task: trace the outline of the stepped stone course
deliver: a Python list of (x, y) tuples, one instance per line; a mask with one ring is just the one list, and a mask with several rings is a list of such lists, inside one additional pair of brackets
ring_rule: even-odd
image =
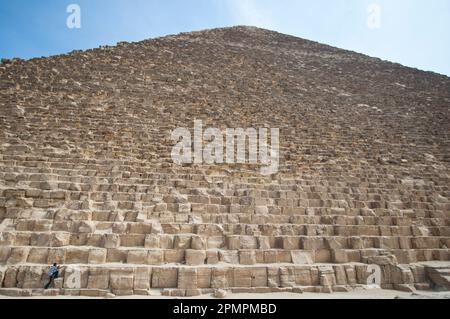
[[(109, 297), (128, 295), (192, 296), (209, 293), (223, 299), (228, 292), (341, 292), (368, 285), (369, 265), (381, 267), (381, 288), (409, 291), (428, 289), (449, 290), (450, 248), (450, 78), (418, 70), (279, 33), (251, 27), (234, 27), (182, 34), (38, 59), (4, 61), (0, 66), (0, 294), (11, 296), (52, 295)], [(228, 128), (280, 128), (280, 166), (277, 174), (261, 175), (257, 164), (173, 164), (170, 131), (178, 127), (193, 128), (195, 118), (203, 121), (205, 127)], [(60, 276), (50, 290), (43, 290), (50, 263), (63, 265)]]

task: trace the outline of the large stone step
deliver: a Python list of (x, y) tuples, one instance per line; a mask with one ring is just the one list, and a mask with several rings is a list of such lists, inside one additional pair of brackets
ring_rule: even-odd
[[(298, 292), (305, 291), (345, 291), (354, 287), (370, 285), (378, 282), (369, 277), (374, 273), (373, 266), (359, 263), (341, 264), (343, 265), (323, 264), (300, 265), (296, 266), (287, 264), (281, 265), (273, 264), (257, 266), (228, 266), (222, 265), (184, 266), (88, 265), (83, 264), (73, 265), (64, 265), (60, 272), (60, 278), (55, 281), (54, 287), (58, 289), (95, 289), (114, 293), (131, 295), (152, 289), (162, 289), (183, 290), (185, 295), (190, 290), (207, 289), (231, 289), (236, 292), (255, 291), (265, 292), (298, 289)], [(379, 262), (381, 288), (389, 289), (426, 288), (427, 280), (425, 266), (420, 264), (402, 265), (395, 265), (391, 263), (384, 263), (380, 258)], [(21, 265), (13, 266), (9, 265), (0, 267), (1, 288), (40, 289), (45, 285), (47, 278), (46, 274), (49, 267), (45, 265)], [(14, 290), (0, 290), (1, 292), (14, 294)]]
[(432, 262), (426, 264), (426, 272), (434, 287), (441, 290), (445, 290), (450, 291), (450, 266), (445, 263)]

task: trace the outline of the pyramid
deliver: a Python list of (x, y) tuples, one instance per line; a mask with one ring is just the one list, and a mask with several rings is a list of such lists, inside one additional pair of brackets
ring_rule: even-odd
[[(413, 69), (375, 58), (263, 29), (240, 26), (188, 33), (94, 49), (45, 58), (3, 60), (0, 69), (0, 294), (15, 296), (53, 295), (80, 296), (142, 295), (191, 296), (225, 291), (258, 293), (279, 292), (340, 292), (375, 284), (384, 289), (411, 290), (449, 289), (450, 253), (450, 78), (442, 75)], [(261, 174), (259, 163), (173, 163), (171, 132), (182, 127), (192, 132), (195, 121), (202, 121), (204, 128), (279, 128), (279, 164), (275, 173)], [(63, 265), (51, 289), (43, 290), (52, 263)]]

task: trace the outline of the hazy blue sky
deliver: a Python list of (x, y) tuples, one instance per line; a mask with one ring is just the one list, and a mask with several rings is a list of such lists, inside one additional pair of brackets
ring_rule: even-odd
[[(125, 41), (135, 41), (180, 32), (235, 25), (254, 25), (356, 51), (422, 69), (450, 75), (450, 0), (308, 0), (162, 0), (1, 0), (0, 11), (0, 57), (16, 57), (27, 58), (53, 55), (77, 49), (85, 49)], [(68, 29), (66, 22), (69, 15), (66, 11), (68, 4), (78, 4), (81, 9), (81, 28)]]

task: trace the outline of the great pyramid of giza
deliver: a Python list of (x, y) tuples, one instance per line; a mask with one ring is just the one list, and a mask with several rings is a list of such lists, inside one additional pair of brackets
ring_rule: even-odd
[[(0, 67), (0, 294), (12, 296), (52, 295), (81, 296), (144, 295), (158, 293), (168, 296), (190, 296), (225, 292), (340, 292), (371, 284), (378, 268), (381, 288), (407, 291), (450, 289), (450, 78), (290, 36), (252, 27), (232, 27), (188, 33), (55, 56), (28, 60), (4, 60)], [(204, 128), (279, 128), (279, 167), (274, 174), (261, 174), (260, 165), (249, 163), (174, 163), (171, 153), (174, 145), (170, 132), (181, 127), (191, 130), (200, 119)], [(48, 269), (53, 262), (63, 266), (51, 289), (44, 290)]]

